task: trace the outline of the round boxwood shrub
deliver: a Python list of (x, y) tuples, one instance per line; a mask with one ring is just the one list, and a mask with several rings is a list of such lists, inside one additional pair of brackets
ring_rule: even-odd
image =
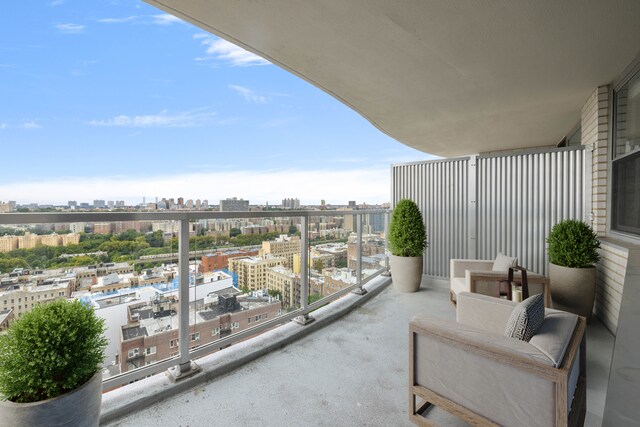
[(11, 325), (6, 334), (0, 336), (0, 394), (8, 400), (19, 403), (35, 402), (52, 398), (74, 390), (88, 381), (100, 370), (107, 341), (103, 336), (105, 328), (103, 319), (96, 316), (93, 309), (84, 305), (79, 300), (69, 301), (61, 299), (50, 303), (36, 306)]
[(590, 226), (584, 222), (575, 220), (564, 220), (553, 226), (547, 239), (549, 260), (552, 263), (561, 266), (575, 268), (589, 268), (600, 259), (597, 249), (601, 246), (596, 234)]
[(411, 199), (402, 199), (397, 204), (393, 212), (389, 230), (389, 249), (394, 256), (413, 257), (422, 256), (424, 251), (428, 244), (424, 223), (421, 213), (417, 205)]

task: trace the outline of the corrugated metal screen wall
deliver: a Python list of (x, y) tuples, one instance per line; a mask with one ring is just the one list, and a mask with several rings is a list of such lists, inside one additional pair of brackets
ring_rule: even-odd
[(585, 219), (584, 180), (584, 150), (579, 148), (544, 150), (507, 155), (479, 156), (396, 165), (392, 166), (392, 204), (403, 198), (410, 198), (419, 205), (424, 216), (430, 247), (426, 250), (424, 274), (444, 278), (449, 276), (449, 259), (456, 258), (493, 259), (499, 252), (518, 257), (519, 263), (528, 269), (543, 274), (547, 274), (546, 237), (552, 225), (563, 219)]

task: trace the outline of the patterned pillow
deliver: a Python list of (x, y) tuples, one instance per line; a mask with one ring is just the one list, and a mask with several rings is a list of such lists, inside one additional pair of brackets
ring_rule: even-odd
[(545, 315), (544, 299), (543, 294), (538, 294), (528, 298), (517, 305), (512, 312), (506, 327), (505, 336), (522, 340), (528, 342), (537, 332), (543, 323)]
[(517, 257), (510, 257), (499, 253), (496, 258), (493, 265), (492, 270), (495, 271), (507, 271), (511, 267), (517, 267)]

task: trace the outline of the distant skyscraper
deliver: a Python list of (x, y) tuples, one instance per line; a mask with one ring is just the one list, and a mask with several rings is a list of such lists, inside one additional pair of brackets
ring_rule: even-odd
[(249, 211), (249, 200), (238, 199), (235, 197), (232, 198), (228, 198), (220, 201), (220, 211), (230, 212), (231, 211)]
[(356, 206), (356, 201), (349, 201), (348, 203), (348, 207), (351, 208), (355, 208)]
[(177, 203), (180, 207), (184, 206), (184, 198), (182, 197), (178, 197), (177, 202)]
[(94, 208), (99, 209), (105, 208), (106, 207), (106, 203), (105, 200), (94, 200), (93, 203)]
[(287, 198), (282, 200), (282, 204), (283, 208), (290, 209), (299, 209), (300, 207), (300, 203), (299, 199), (295, 198)]
[(77, 201), (68, 201), (68, 207), (71, 208), (76, 208), (78, 205)]

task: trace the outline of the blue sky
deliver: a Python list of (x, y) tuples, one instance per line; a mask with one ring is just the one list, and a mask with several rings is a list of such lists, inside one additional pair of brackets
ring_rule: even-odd
[(389, 201), (389, 164), (431, 158), (382, 134), (359, 115), (325, 93), (285, 71), (229, 43), (139, 1), (107, 1), (53, 0), (41, 2), (3, 1), (0, 17), (0, 166), (0, 201), (64, 203), (68, 200), (121, 199), (137, 203), (145, 196), (199, 198), (212, 201), (233, 196), (248, 198), (253, 203), (278, 203), (284, 197), (299, 197), (303, 203), (317, 204), (321, 198), (338, 204), (351, 200), (373, 203)]

